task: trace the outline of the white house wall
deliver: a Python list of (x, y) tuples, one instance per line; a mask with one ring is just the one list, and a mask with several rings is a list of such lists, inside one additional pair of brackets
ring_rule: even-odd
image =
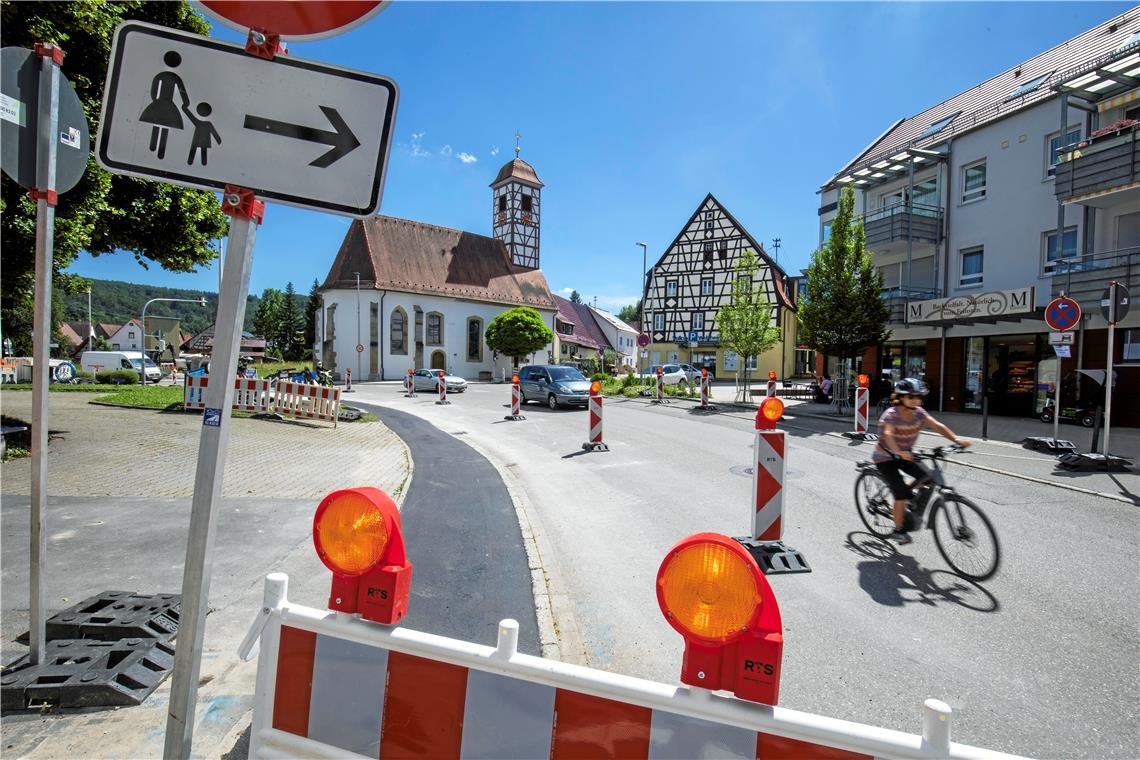
[[(511, 371), (511, 357), (500, 356), (496, 359), (481, 337), (482, 359), (477, 361), (467, 359), (467, 327), (469, 317), (481, 320), (481, 336), (494, 317), (510, 308), (504, 305), (390, 291), (362, 290), (360, 294), (360, 342), (364, 347), (357, 365), (357, 292), (353, 289), (323, 291), (327, 330), (331, 330), (334, 355), (329, 367), (337, 378), (343, 378), (343, 369), (351, 369), (354, 378), (377, 380), (403, 379), (409, 369), (431, 366), (432, 354), (437, 351), (445, 352), (447, 373), (473, 380), (480, 379), (480, 373), (491, 373), (495, 379)], [(416, 340), (426, 340), (427, 316), (430, 312), (443, 315), (442, 345), (424, 345), (421, 366), (413, 366), (416, 356)], [(391, 316), (398, 306), (407, 314), (407, 354), (391, 353)], [(553, 347), (549, 344), (544, 350), (534, 353), (528, 361), (545, 364)], [(377, 341), (371, 341), (371, 304), (378, 307)], [(423, 324), (416, 336), (416, 306), (423, 311)], [(551, 324), (554, 311), (538, 310), (545, 324)], [(370, 377), (369, 369), (372, 355), (377, 355), (377, 374)], [(330, 306), (334, 306), (331, 329), (327, 323)], [(322, 338), (327, 336), (318, 335), (318, 347)]]

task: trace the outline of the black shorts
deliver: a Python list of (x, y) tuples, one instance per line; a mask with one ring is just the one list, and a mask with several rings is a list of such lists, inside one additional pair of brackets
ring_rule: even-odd
[(928, 469), (916, 461), (899, 458), (875, 463), (877, 468), (893, 494), (895, 500), (905, 500), (910, 498), (912, 494), (911, 488), (904, 481), (900, 472), (905, 472), (919, 480), (931, 475)]

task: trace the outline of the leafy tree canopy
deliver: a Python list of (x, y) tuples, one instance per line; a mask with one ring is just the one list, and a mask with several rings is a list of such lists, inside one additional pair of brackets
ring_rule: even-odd
[(554, 339), (553, 331), (546, 326), (541, 316), (535, 309), (528, 307), (516, 307), (500, 314), (491, 320), (485, 331), (485, 338), (488, 346), (497, 353), (512, 357), (516, 366), (520, 364), (524, 357), (542, 349)]
[[(71, 190), (61, 195), (56, 211), (54, 238), (55, 287), (72, 294), (87, 286), (81, 277), (61, 274), (84, 249), (95, 256), (129, 250), (144, 267), (152, 261), (171, 271), (191, 271), (216, 257), (209, 242), (226, 234), (227, 222), (214, 193), (106, 173), (90, 157), (84, 178)], [(134, 19), (202, 34), (209, 32), (209, 24), (184, 1), (170, 2), (75, 0), (68, 2), (0, 2), (0, 44), (31, 49), (36, 42), (55, 42), (65, 53), (62, 72), (74, 86), (84, 109), (93, 143), (96, 135), (113, 31), (123, 20)], [(17, 353), (30, 353), (34, 289), (35, 204), (27, 198), (26, 191), (4, 175), (0, 189), (0, 234), (4, 247), (4, 273), (0, 296), (0, 314), (6, 335), (13, 339)]]
[(641, 307), (641, 298), (636, 303), (622, 307), (617, 316), (621, 320), (628, 323), (635, 323), (640, 319)]
[(573, 303), (577, 304), (581, 303), (581, 296), (577, 290), (572, 290), (569, 300)]
[(800, 299), (797, 316), (800, 328), (800, 339), (813, 349), (838, 357), (854, 357), (864, 348), (884, 342), (890, 334), (886, 327), (890, 309), (882, 297), (883, 276), (874, 269), (872, 253), (865, 249), (865, 235), (862, 220), (854, 218), (854, 191), (848, 187), (842, 190), (836, 216), (832, 219), (830, 236), (822, 248), (815, 252), (807, 271), (806, 295)]

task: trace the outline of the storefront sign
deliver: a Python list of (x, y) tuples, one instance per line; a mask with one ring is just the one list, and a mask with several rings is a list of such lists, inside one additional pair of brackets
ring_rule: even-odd
[(927, 322), (944, 322), (960, 320), (964, 321), (1031, 312), (1034, 307), (1034, 287), (1028, 287), (1010, 290), (986, 292), (975, 295), (963, 295), (946, 298), (911, 302), (907, 304), (907, 324)]

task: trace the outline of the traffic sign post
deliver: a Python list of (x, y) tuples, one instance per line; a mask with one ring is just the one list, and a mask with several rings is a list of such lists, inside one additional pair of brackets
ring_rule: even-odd
[(88, 127), (79, 99), (60, 70), (64, 52), (56, 45), (37, 43), (34, 51), (10, 46), (0, 51), (0, 153), (3, 172), (27, 190), (37, 206), (36, 217), (33, 332), (33, 415), (29, 566), (29, 664), (43, 665), (46, 653), (44, 573), (47, 547), (46, 503), (47, 499), (48, 393), (52, 323), (51, 314), (51, 293), (54, 256), (54, 217), (59, 194), (73, 188), (85, 171), (88, 154)]
[(221, 190), (231, 184), (252, 190), (257, 198), (356, 217), (369, 216), (379, 208), (398, 96), (396, 83), (384, 77), (289, 56), (266, 60), (247, 53), (243, 47), (197, 35), (133, 21), (120, 25), (116, 31), (106, 83), (97, 152), (99, 163), (109, 171), (210, 190)]
[(1127, 288), (1116, 281), (1111, 281), (1103, 294), (1101, 302), (1102, 312), (1108, 324), (1106, 374), (1106, 386), (1103, 453), (1107, 464), (1111, 455), (1109, 445), (1110, 441), (1112, 397), (1114, 382), (1114, 332), (1116, 323), (1126, 315), (1129, 309), (1129, 294)]
[[(1052, 300), (1047, 306), (1045, 312), (1045, 319), (1048, 326), (1054, 330), (1062, 333), (1079, 326), (1082, 316), (1081, 306), (1074, 300), (1063, 295)], [(1057, 361), (1057, 369), (1055, 383), (1055, 396), (1054, 409), (1059, 411), (1061, 407), (1062, 356), (1058, 352)], [(1054, 413), (1052, 445), (1054, 449), (1058, 448), (1059, 425), (1060, 413)]]

